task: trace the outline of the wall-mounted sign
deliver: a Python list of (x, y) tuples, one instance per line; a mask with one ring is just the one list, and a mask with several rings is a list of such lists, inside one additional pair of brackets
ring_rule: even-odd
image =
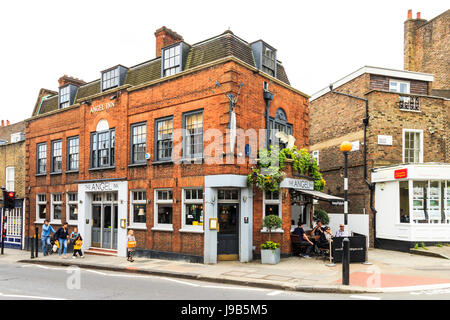
[(283, 188), (289, 188), (305, 190), (314, 190), (314, 181), (311, 181), (303, 179), (298, 179), (286, 178), (281, 182), (280, 187)]
[(399, 169), (394, 171), (394, 178), (396, 179), (400, 179), (407, 178), (407, 168), (403, 168), (405, 169)]
[(378, 135), (378, 145), (388, 145), (392, 146), (392, 136), (386, 135)]
[(120, 225), (122, 229), (126, 229), (126, 219), (120, 219)]
[(97, 182), (99, 183), (95, 183), (85, 184), (84, 187), (86, 191), (117, 191), (119, 190), (119, 186), (117, 183), (109, 182)]
[(90, 111), (91, 114), (97, 112), (104, 111), (102, 110), (107, 110), (114, 107), (114, 102), (109, 102), (107, 103), (94, 106), (91, 106)]
[(212, 230), (218, 230), (218, 219), (216, 218), (210, 218), (209, 221), (209, 229)]

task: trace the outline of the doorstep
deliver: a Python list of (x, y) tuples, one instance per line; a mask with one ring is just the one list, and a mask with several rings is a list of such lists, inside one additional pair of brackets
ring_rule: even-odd
[(113, 249), (98, 248), (94, 247), (90, 247), (89, 249), (84, 251), (84, 254), (94, 255), (109, 256), (117, 256), (118, 252), (117, 250)]

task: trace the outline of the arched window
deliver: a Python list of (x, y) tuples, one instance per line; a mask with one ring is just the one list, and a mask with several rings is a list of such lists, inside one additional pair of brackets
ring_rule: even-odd
[(281, 108), (278, 108), (275, 114), (275, 118), (270, 117), (269, 122), (269, 145), (279, 145), (281, 149), (285, 148), (286, 144), (281, 142), (275, 135), (277, 132), (281, 131), (289, 135), (293, 134), (293, 125), (288, 123), (287, 118), (285, 111)]
[(90, 166), (91, 168), (112, 167), (115, 165), (115, 157), (114, 153), (115, 149), (115, 129), (113, 128), (110, 129), (107, 120), (101, 119), (97, 124), (95, 132), (91, 132), (91, 155)]

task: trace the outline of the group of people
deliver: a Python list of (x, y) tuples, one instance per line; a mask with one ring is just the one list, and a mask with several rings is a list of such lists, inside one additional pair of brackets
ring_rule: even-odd
[[(58, 247), (58, 256), (65, 258), (67, 258), (67, 251), (68, 241), (72, 242), (74, 247), (73, 252), (73, 259), (78, 255), (82, 258), (84, 258), (81, 248), (82, 246), (83, 240), (81, 235), (78, 231), (77, 227), (69, 234), (68, 226), (67, 222), (62, 225), (56, 232), (50, 224), (48, 220), (45, 220), (42, 229), (41, 235), (43, 255), (45, 256), (49, 254), (52, 249), (52, 243)], [(53, 233), (53, 236), (50, 234)]]
[[(69, 235), (68, 224), (66, 221), (56, 232), (47, 219), (45, 220), (42, 229), (41, 235), (43, 255), (47, 256), (52, 248), (52, 243), (57, 245), (58, 249), (58, 256), (65, 258), (67, 258), (67, 252), (68, 240), (73, 244), (73, 256), (74, 260), (77, 256), (84, 258), (81, 248), (82, 248), (83, 240), (81, 235), (78, 231), (77, 226)], [(133, 230), (129, 230), (127, 238), (127, 261), (134, 262), (133, 256), (136, 246), (136, 241)], [(52, 232), (54, 236), (50, 236)]]
[[(308, 236), (303, 228), (303, 224), (299, 220), (298, 227), (292, 232), (300, 237), (300, 241), (299, 245), (306, 247), (306, 251), (303, 256), (306, 258), (310, 258), (311, 251), (314, 251), (317, 255), (320, 251), (319, 248), (329, 248), (329, 241), (332, 241), (332, 236), (331, 229), (327, 226), (322, 226), (322, 222), (318, 221), (315, 227), (311, 232), (312, 238), (308, 237)], [(345, 226), (341, 223), (339, 229), (336, 233), (335, 237), (345, 237), (349, 235), (345, 230)]]

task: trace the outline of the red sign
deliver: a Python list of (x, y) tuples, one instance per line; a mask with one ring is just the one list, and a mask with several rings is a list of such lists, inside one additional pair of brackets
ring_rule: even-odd
[(403, 169), (395, 170), (394, 173), (394, 178), (397, 179), (407, 178), (407, 168), (405, 168)]

